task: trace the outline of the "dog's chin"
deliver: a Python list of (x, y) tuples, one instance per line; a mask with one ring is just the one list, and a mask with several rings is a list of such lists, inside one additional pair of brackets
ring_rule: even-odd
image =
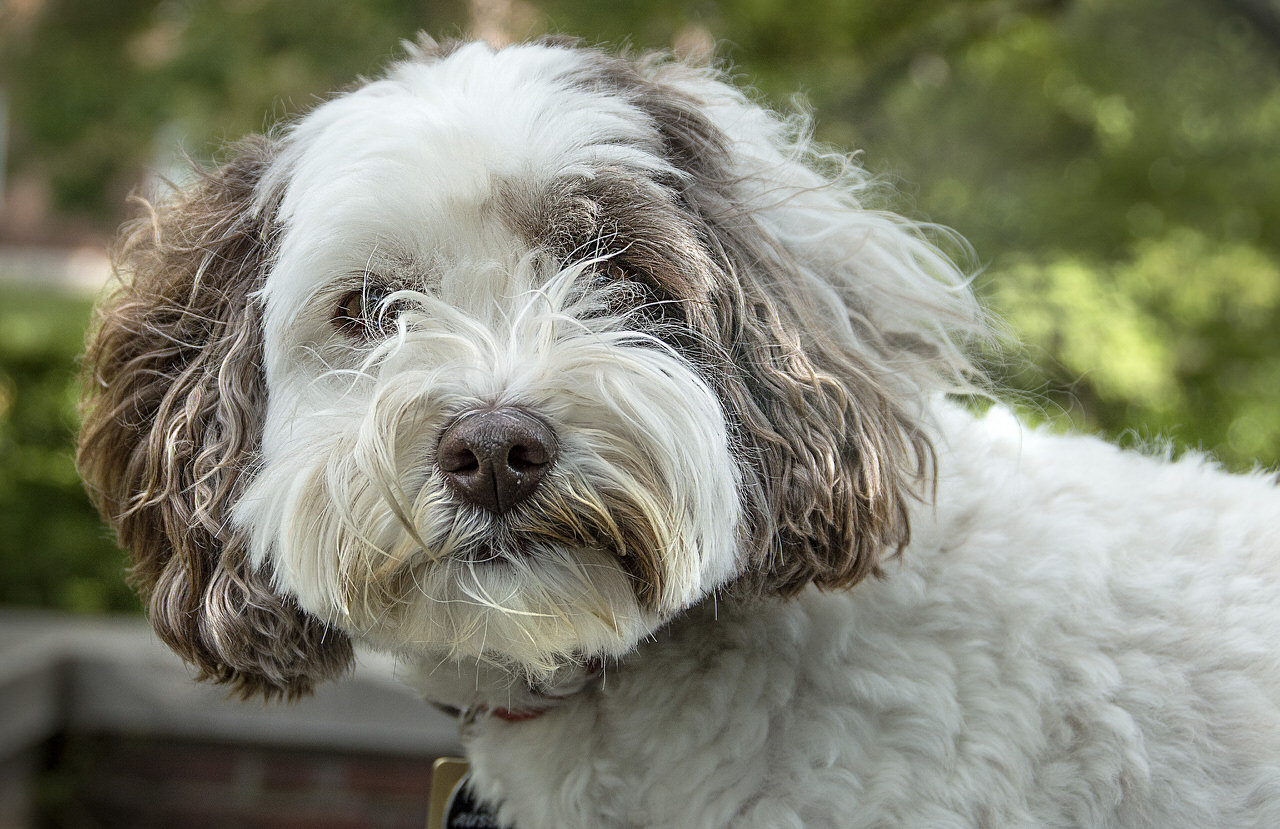
[[(370, 645), (409, 656), (428, 656), (455, 662), (487, 664), (536, 684), (555, 683), (567, 667), (625, 654), (662, 622), (657, 613), (643, 608), (637, 597), (634, 576), (626, 571), (614, 553), (605, 549), (547, 544), (498, 545), (482, 543), (438, 557), (423, 553), (399, 571), (391, 600), (362, 601), (359, 578), (347, 579), (354, 588), (342, 613), (344, 627)], [(365, 583), (368, 592), (387, 589)]]
[[(613, 534), (603, 533), (567, 508), (554, 510), (547, 505), (571, 502), (550, 490), (512, 514), (497, 517), (451, 501), (445, 488), (426, 483), (397, 516), (389, 505), (395, 502), (354, 486), (338, 486), (336, 491), (349, 497), (339, 505), (327, 486), (326, 463), (318, 463), (312, 473), (272, 482), (283, 465), (267, 471), (253, 485), (240, 513), (264, 565), (271, 566), (278, 586), (295, 597), (303, 610), (374, 648), (414, 659), (490, 666), (533, 685), (555, 684), (567, 667), (624, 655), (664, 622), (673, 604), (684, 605), (698, 587), (688, 580), (674, 590), (656, 570), (674, 569), (669, 559), (685, 532), (640, 520), (627, 524), (617, 512), (610, 512)], [(257, 493), (286, 491), (292, 483), (292, 497), (257, 497)]]

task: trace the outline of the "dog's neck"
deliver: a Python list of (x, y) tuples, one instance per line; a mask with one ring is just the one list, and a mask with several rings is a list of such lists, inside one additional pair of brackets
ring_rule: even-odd
[(544, 681), (531, 683), (523, 671), (503, 664), (500, 660), (458, 660), (433, 652), (401, 655), (401, 665), (407, 681), (421, 692), (432, 705), (458, 719), (463, 726), (487, 717), (515, 723), (531, 721), (571, 700), (590, 693), (648, 651), (657, 647), (677, 629), (687, 624), (700, 625), (713, 624), (722, 611), (739, 604), (758, 602), (758, 598), (745, 599), (718, 590), (718, 593), (677, 614), (632, 653), (619, 659), (601, 659), (567, 660)]
[(532, 683), (520, 672), (512, 670), (496, 662), (444, 660), (425, 654), (401, 659), (409, 682), (421, 691), (429, 702), (465, 725), (485, 717), (493, 717), (509, 722), (523, 722), (537, 718), (573, 697), (590, 689), (605, 673), (600, 659), (566, 663), (544, 682)]

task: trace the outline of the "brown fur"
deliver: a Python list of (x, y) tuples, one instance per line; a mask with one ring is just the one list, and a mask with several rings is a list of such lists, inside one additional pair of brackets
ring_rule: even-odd
[[(680, 65), (600, 55), (581, 83), (601, 85), (628, 98), (653, 121), (667, 157), (690, 178), (666, 183), (682, 213), (682, 227), (658, 228), (659, 240), (688, 240), (693, 227), (698, 245), (685, 245), (680, 257), (686, 268), (707, 268), (713, 278), (704, 286), (686, 276), (671, 282), (683, 288), (683, 301), (710, 307), (711, 322), (692, 314), (690, 325), (707, 325), (700, 340), (719, 345), (699, 355), (735, 428), (747, 472), (743, 495), (747, 548), (755, 565), (739, 586), (790, 595), (812, 582), (829, 589), (846, 587), (877, 571), (883, 552), (900, 550), (910, 538), (906, 504), (931, 471), (933, 447), (892, 391), (900, 384), (828, 335), (802, 290), (794, 256), (753, 216), (740, 210), (728, 161), (728, 141), (700, 111), (698, 103), (663, 81), (664, 73), (689, 71)], [(662, 274), (667, 257), (649, 257)], [(887, 363), (893, 350), (879, 340)]]
[(95, 502), (132, 556), (131, 579), (148, 603), (151, 620), (161, 638), (199, 670), (200, 677), (226, 683), (239, 695), (296, 696), (310, 691), (315, 682), (340, 674), (352, 663), (349, 639), (298, 610), (292, 600), (281, 597), (246, 561), (245, 540), (230, 527), (229, 514), (257, 460), (265, 402), (259, 310), (249, 295), (260, 285), (271, 242), (271, 222), (252, 213), (255, 188), (271, 154), (265, 138), (242, 142), (231, 161), (168, 204), (125, 229), (114, 263), (121, 282), (115, 295), (102, 305), (85, 359), (84, 418), (77, 461)]

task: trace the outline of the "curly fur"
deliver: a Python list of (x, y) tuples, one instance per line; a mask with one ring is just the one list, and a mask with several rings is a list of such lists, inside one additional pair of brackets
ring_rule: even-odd
[(271, 222), (248, 211), (270, 151), (266, 141), (253, 140), (238, 147), (235, 159), (202, 181), (162, 213), (150, 213), (125, 230), (114, 262), (129, 277), (102, 309), (86, 357), (86, 411), (77, 460), (99, 510), (115, 525), (121, 545), (133, 552), (132, 580), (146, 599), (152, 621), (163, 640), (200, 669), (200, 678), (229, 683), (236, 693), (295, 696), (309, 692), (315, 682), (341, 674), (351, 664), (350, 640), (299, 611), (295, 602), (271, 589), (262, 575), (246, 561), (244, 536), (229, 525), (226, 506), (236, 500), (257, 459), (265, 392), (260, 375), (261, 329), (250, 295), (260, 284), (270, 244)]
[[(162, 638), (209, 678), (244, 694), (297, 696), (350, 665), (352, 639), (397, 653), (428, 700), (460, 710), (477, 790), (517, 826), (1259, 826), (1280, 824), (1280, 688), (1277, 489), (1262, 477), (1228, 477), (1197, 458), (1173, 464), (1121, 453), (1095, 440), (1029, 432), (1000, 410), (978, 419), (943, 399), (976, 383), (965, 347), (988, 329), (963, 275), (929, 238), (933, 231), (872, 207), (875, 186), (856, 164), (813, 147), (805, 118), (781, 119), (726, 83), (716, 70), (655, 56), (613, 55), (559, 39), (507, 48), (422, 40), (384, 74), (327, 101), (274, 136), (240, 143), (225, 164), (127, 229), (116, 260), (121, 282), (89, 343), (80, 466), (98, 505), (134, 558), (133, 576)], [(458, 419), (493, 410), (518, 411), (555, 437), (556, 459), (525, 500), (499, 512), (468, 501), (437, 462), (437, 445)], [(490, 715), (501, 709), (541, 716), (515, 724)]]

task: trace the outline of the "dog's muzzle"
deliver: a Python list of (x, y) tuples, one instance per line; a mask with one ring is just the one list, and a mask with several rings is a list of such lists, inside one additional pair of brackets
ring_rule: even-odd
[(457, 419), (443, 432), (437, 448), (436, 462), (447, 484), (462, 501), (498, 515), (503, 514), (530, 497), (555, 463), (559, 448), (556, 435), (544, 422), (527, 412), (511, 407), (500, 408), (466, 414)]

